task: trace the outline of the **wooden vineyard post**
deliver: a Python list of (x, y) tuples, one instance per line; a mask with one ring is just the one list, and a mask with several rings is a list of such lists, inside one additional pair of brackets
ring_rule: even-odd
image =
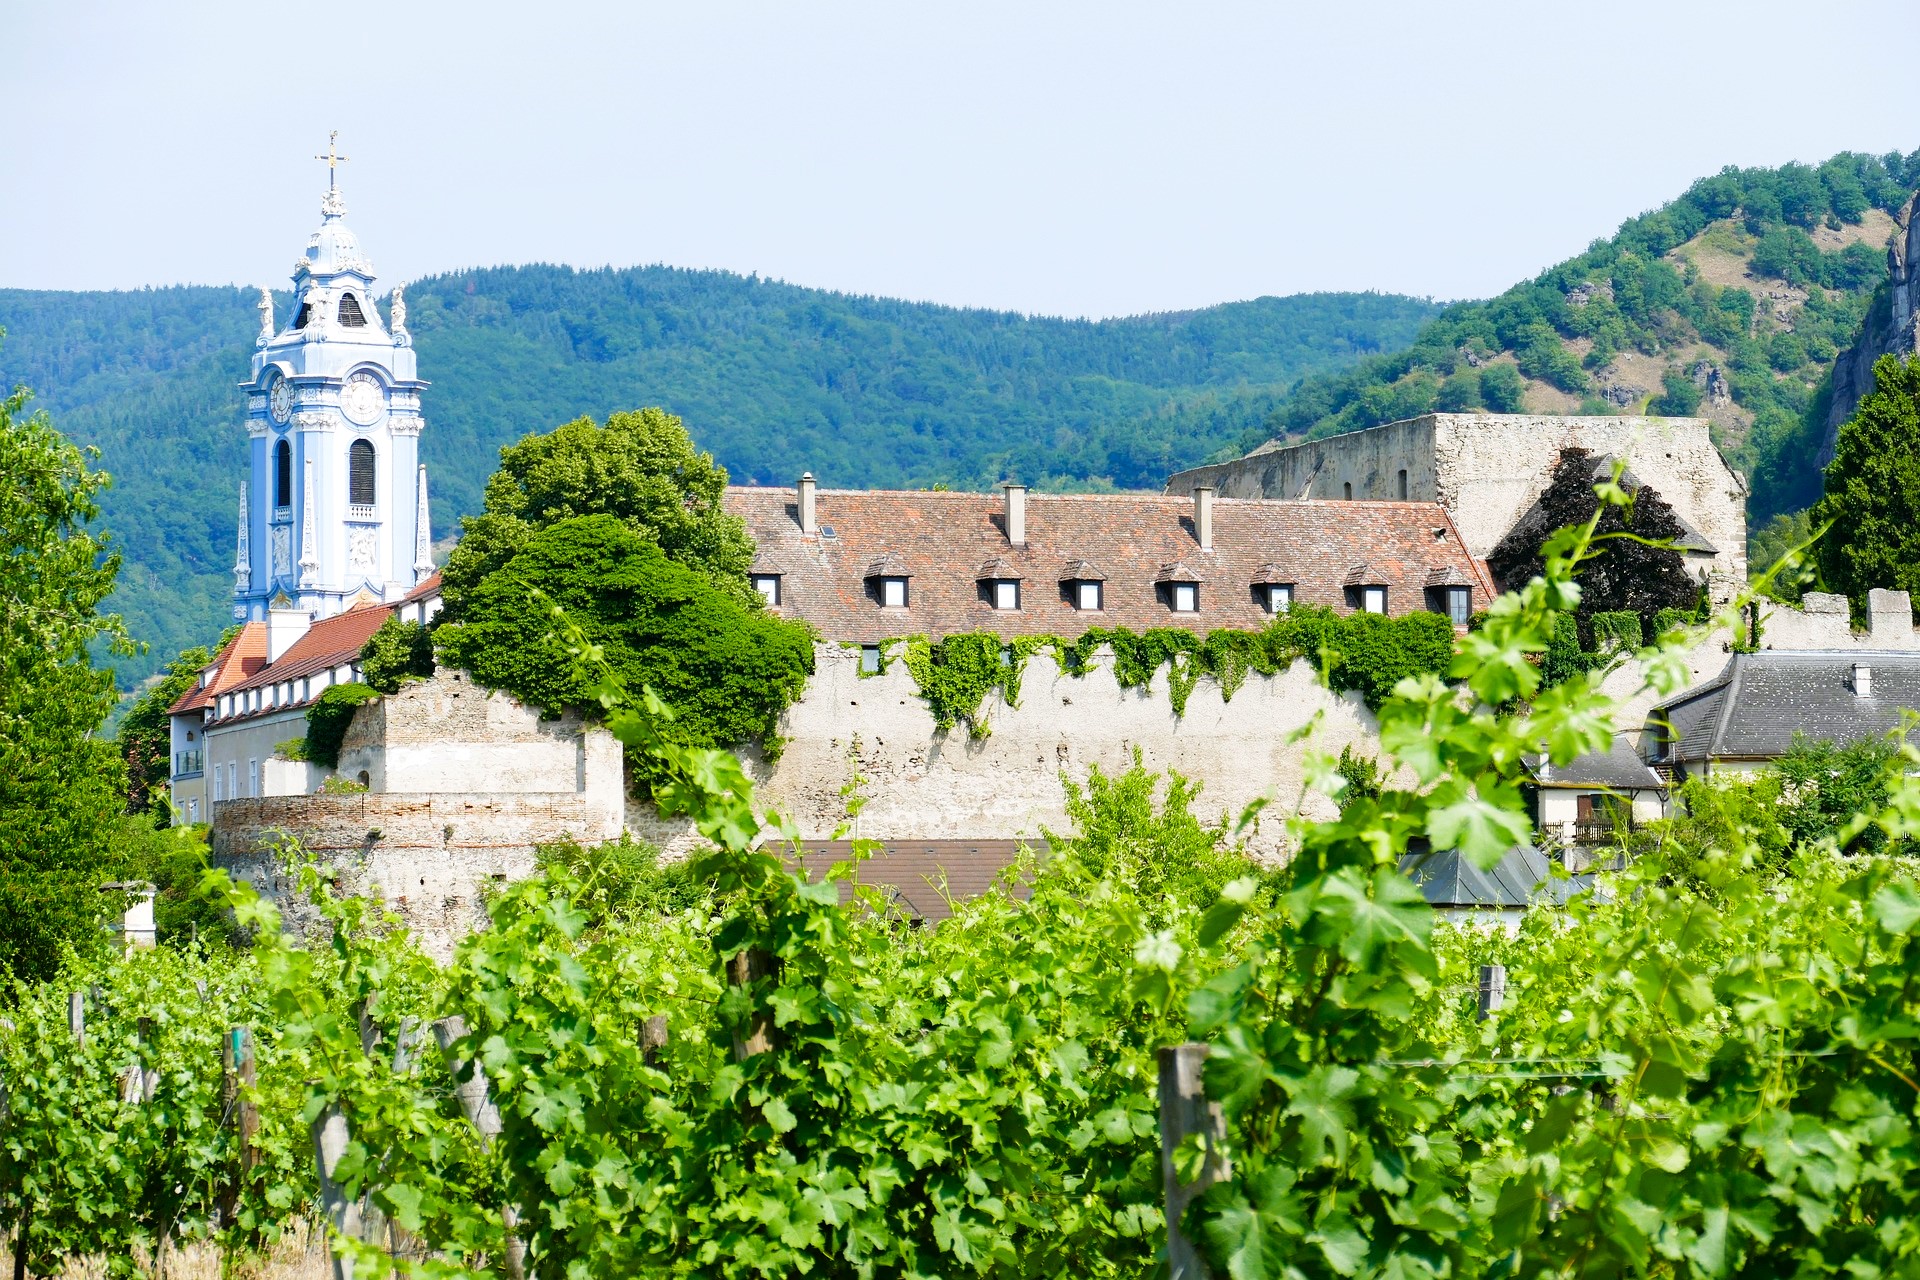
[(236, 1128), (239, 1140), (239, 1161), (243, 1179), (256, 1167), (258, 1160), (259, 1109), (256, 1101), (257, 1073), (254, 1038), (249, 1027), (234, 1027), (228, 1032), (236, 1075)]
[[(1170, 1280), (1210, 1280), (1211, 1273), (1198, 1251), (1181, 1231), (1181, 1220), (1187, 1206), (1211, 1185), (1231, 1175), (1230, 1167), (1220, 1149), (1226, 1136), (1222, 1106), (1205, 1098), (1201, 1075), (1210, 1047), (1203, 1043), (1193, 1042), (1158, 1049), (1163, 1184), (1166, 1210)], [(1207, 1151), (1199, 1176), (1191, 1183), (1181, 1183), (1175, 1164), (1175, 1153), (1189, 1135), (1200, 1135)]]
[[(359, 1201), (349, 1199), (334, 1176), (350, 1142), (350, 1131), (345, 1115), (337, 1102), (330, 1102), (311, 1125), (322, 1204), (332, 1230), (341, 1238), (362, 1239), (364, 1226)], [(353, 1280), (351, 1266), (329, 1242), (328, 1252), (330, 1280)]]
[[(453, 1045), (469, 1033), (463, 1016), (453, 1015), (436, 1021), (433, 1025), (435, 1036), (456, 1085), (456, 1097), (466, 1117), (480, 1136), (483, 1147), (490, 1148), (502, 1129), (499, 1110), (491, 1095), (484, 1069), (478, 1059), (463, 1059), (456, 1056)], [(503, 1220), (506, 1233), (506, 1263), (510, 1280), (525, 1280), (525, 1244), (518, 1236), (519, 1214), (516, 1205), (503, 1205)]]
[(84, 1053), (86, 1041), (85, 1034), (86, 1006), (85, 996), (78, 991), (69, 994), (68, 1009), (68, 1020), (69, 1030), (75, 1041), (76, 1051)]
[(645, 1019), (641, 1026), (639, 1036), (639, 1044), (644, 1062), (650, 1067), (657, 1066), (662, 1057), (668, 1041), (668, 1022), (665, 1015), (656, 1015)]
[[(758, 979), (775, 976), (778, 971), (778, 962), (774, 956), (754, 947), (740, 952), (727, 961), (728, 981), (735, 986), (749, 986)], [(737, 1062), (772, 1050), (772, 1018), (765, 1010), (758, 1010), (751, 1017), (747, 1027), (734, 1033), (734, 1055)]]
[(1503, 964), (1481, 965), (1479, 971), (1477, 1020), (1485, 1021), (1495, 1012), (1503, 1008), (1506, 985), (1506, 970)]

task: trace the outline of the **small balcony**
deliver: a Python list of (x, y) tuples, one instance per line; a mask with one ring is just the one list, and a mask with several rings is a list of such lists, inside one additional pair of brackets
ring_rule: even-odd
[(171, 777), (178, 778), (195, 776), (203, 773), (203, 752), (198, 750), (173, 753), (173, 767)]

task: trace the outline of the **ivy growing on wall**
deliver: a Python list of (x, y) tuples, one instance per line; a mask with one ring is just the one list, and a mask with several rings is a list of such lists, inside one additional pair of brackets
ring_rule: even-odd
[(309, 707), (307, 713), (308, 727), (304, 758), (330, 768), (337, 766), (341, 743), (357, 708), (380, 697), (379, 691), (361, 683), (344, 683), (328, 687)]
[(1136, 632), (1125, 628), (1093, 629), (1070, 641), (1056, 636), (1023, 637), (1010, 641), (986, 632), (949, 635), (936, 643), (921, 635), (883, 643), (878, 670), (885, 671), (895, 659), (895, 645), (942, 732), (964, 723), (974, 738), (986, 737), (991, 729), (981, 711), (988, 693), (998, 688), (1008, 706), (1017, 706), (1024, 663), (1032, 654), (1050, 650), (1064, 674), (1079, 677), (1091, 671), (1103, 646), (1111, 651), (1115, 677), (1122, 688), (1145, 689), (1164, 667), (1171, 707), (1181, 717), (1201, 677), (1211, 677), (1229, 702), (1253, 670), (1271, 677), (1302, 657), (1322, 668), (1330, 689), (1357, 692), (1375, 709), (1400, 679), (1422, 672), (1443, 672), (1453, 655), (1453, 626), (1441, 614), (1417, 613), (1398, 618), (1365, 613), (1341, 616), (1324, 607), (1298, 606), (1259, 631), (1217, 630), (1203, 636), (1177, 627)]

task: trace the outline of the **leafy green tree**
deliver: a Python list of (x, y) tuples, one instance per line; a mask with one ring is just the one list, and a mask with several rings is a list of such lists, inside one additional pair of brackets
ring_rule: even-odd
[(368, 640), (360, 654), (363, 682), (382, 693), (393, 693), (410, 680), (430, 678), (435, 672), (431, 628), (416, 622), (405, 622), (390, 616)]
[(1684, 417), (1692, 414), (1698, 409), (1702, 399), (1702, 391), (1684, 372), (1669, 368), (1662, 375), (1663, 393), (1653, 401), (1650, 407), (1653, 413), (1664, 416)]
[(508, 563), (469, 591), (459, 620), (435, 628), (440, 661), (468, 671), (483, 685), (505, 690), (550, 713), (597, 706), (553, 630), (552, 606), (559, 603), (604, 650), (613, 666), (633, 688), (649, 687), (676, 712), (672, 730), (677, 742), (705, 747), (756, 741), (772, 747), (780, 715), (800, 694), (812, 669), (812, 634), (803, 624), (781, 619), (717, 586), (710, 575), (675, 562), (633, 525), (608, 513), (562, 520), (533, 534)]
[[(1749, 580), (1755, 580), (1777, 566), (1786, 555), (1811, 541), (1814, 531), (1810, 518), (1811, 512), (1805, 510), (1791, 514), (1779, 514), (1750, 532), (1748, 540)], [(1806, 591), (1820, 589), (1819, 580), (1809, 553), (1803, 553), (1803, 563), (1781, 570), (1767, 586), (1766, 593), (1770, 598), (1787, 603), (1800, 603)]]
[(1450, 375), (1442, 382), (1434, 406), (1441, 412), (1466, 412), (1480, 407), (1482, 395), (1480, 371), (1470, 368), (1463, 368)]
[(1481, 399), (1490, 410), (1501, 413), (1517, 413), (1523, 408), (1525, 384), (1516, 366), (1504, 363), (1493, 363), (1480, 370), (1480, 387)]
[(1849, 595), (1856, 613), (1864, 613), (1870, 589), (1920, 590), (1920, 362), (1888, 355), (1874, 365), (1874, 388), (1839, 431), (1835, 455), (1825, 474), (1825, 496), (1812, 508), (1811, 523), (1833, 527), (1815, 547), (1822, 578), (1830, 589)]
[(118, 735), (119, 750), (126, 769), (126, 809), (132, 815), (153, 811), (152, 796), (157, 789), (163, 789), (170, 775), (171, 733), (168, 709), (196, 683), (200, 672), (213, 658), (206, 647), (193, 647), (180, 653), (156, 682), (140, 695), (122, 719)]
[(1588, 450), (1563, 449), (1552, 479), (1538, 503), (1491, 552), (1486, 561), (1502, 589), (1518, 589), (1544, 569), (1543, 542), (1552, 530), (1583, 525), (1599, 511), (1598, 534), (1602, 540), (1595, 555), (1580, 566), (1581, 596), (1576, 613), (1582, 630), (1591, 635), (1591, 618), (1600, 613), (1633, 611), (1650, 627), (1662, 609), (1690, 608), (1699, 600), (1700, 586), (1687, 572), (1681, 552), (1661, 544), (1682, 536), (1683, 530), (1673, 512), (1655, 490), (1643, 485), (1625, 506), (1610, 503), (1602, 510), (1594, 479), (1594, 458)]
[(727, 473), (693, 444), (680, 419), (658, 408), (613, 414), (603, 427), (585, 416), (545, 434), (532, 434), (501, 450), (501, 466), (487, 483), (484, 513), (464, 521), (464, 536), (444, 567), (447, 618), (461, 621), (468, 601), (487, 575), (505, 566), (542, 529), (562, 520), (603, 514), (617, 518), (673, 561), (704, 574), (717, 588), (745, 603), (753, 599), (745, 577), (754, 551), (741, 520), (721, 509)]
[(118, 619), (98, 609), (113, 587), (120, 556), (88, 525), (99, 513), (98, 496), (111, 481), (105, 472), (91, 469), (92, 456), (62, 438), (44, 412), (24, 415), (28, 396), (23, 388), (0, 402), (0, 964), (17, 977), (45, 977), (55, 971), (63, 944), (88, 945), (112, 903), (99, 885), (116, 877), (110, 858), (114, 828), (123, 810), (122, 767), (113, 743), (97, 735), (116, 698), (112, 674), (92, 668), (88, 648), (98, 641), (128, 647)]

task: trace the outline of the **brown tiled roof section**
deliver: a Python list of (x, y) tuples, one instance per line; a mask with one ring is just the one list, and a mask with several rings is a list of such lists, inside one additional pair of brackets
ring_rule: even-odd
[[(1008, 839), (961, 840), (953, 839), (881, 841), (882, 851), (860, 864), (859, 883), (877, 888), (890, 907), (906, 918), (936, 923), (949, 919), (951, 910), (940, 886), (952, 899), (962, 901), (987, 893), (997, 882), (1002, 872), (1016, 861), (1022, 847), (1032, 847), (1045, 856), (1046, 842)], [(805, 864), (814, 878), (852, 856), (851, 841), (803, 841)], [(842, 883), (839, 894), (843, 905), (851, 898), (851, 888)], [(1029, 894), (1025, 884), (1015, 884), (1013, 895), (1023, 899)]]
[(437, 570), (396, 603), (404, 605), (416, 602), (422, 599), (440, 593), (443, 575)]
[[(242, 692), (256, 688), (266, 688), (284, 681), (295, 680), (355, 661), (366, 642), (393, 613), (396, 606), (382, 603), (369, 605), (314, 622), (278, 661), (259, 668), (246, 679), (221, 692)], [(304, 705), (311, 700), (297, 700), (278, 706), (264, 706), (257, 711), (224, 717), (222, 722), (232, 722), (250, 715), (262, 715)]]
[(267, 652), (267, 630), (264, 622), (248, 622), (222, 649), (209, 665), (214, 673), (211, 679), (188, 690), (169, 709), (169, 715), (183, 714), (204, 708), (219, 694), (232, 688), (265, 665)]
[[(1475, 585), (1475, 608), (1484, 607), (1492, 594), (1482, 571), (1466, 550), (1443, 506), (1424, 502), (1214, 500), (1214, 551), (1202, 552), (1194, 536), (1192, 500), (1156, 495), (1028, 495), (1025, 546), (1009, 546), (1004, 533), (1004, 499), (999, 495), (935, 491), (817, 491), (817, 522), (836, 536), (802, 536), (792, 489), (732, 487), (726, 493), (726, 509), (743, 518), (757, 545), (755, 571), (782, 574), (781, 613), (810, 621), (827, 641), (873, 643), (907, 634), (1077, 635), (1091, 628), (1179, 626), (1202, 632), (1221, 628), (1258, 629), (1271, 621), (1255, 588), (1273, 565), (1287, 568), (1297, 604), (1329, 606), (1347, 613), (1345, 589), (1355, 566), (1368, 565), (1369, 585), (1385, 585), (1392, 615), (1425, 610), (1428, 576), (1451, 569)], [(1018, 611), (994, 611), (975, 572), (991, 558), (1007, 563), (1027, 584)], [(1174, 614), (1156, 580), (1164, 567), (1178, 562), (1203, 581), (1198, 613)], [(911, 608), (882, 612), (870, 566), (883, 558), (912, 576)], [(1105, 580), (1102, 611), (1073, 609), (1064, 581), (1085, 576), (1091, 564)]]

